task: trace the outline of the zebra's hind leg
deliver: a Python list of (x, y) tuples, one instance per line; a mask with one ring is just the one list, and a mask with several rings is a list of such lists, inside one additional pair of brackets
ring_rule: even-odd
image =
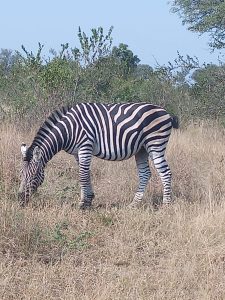
[(94, 193), (92, 187), (90, 173), (90, 169), (92, 154), (92, 150), (84, 149), (85, 150), (80, 150), (78, 154), (79, 160), (79, 174), (81, 190), (81, 198), (80, 203), (79, 205), (80, 209), (85, 209), (91, 206), (92, 205), (92, 201), (94, 198)]
[(163, 204), (170, 204), (171, 202), (171, 177), (172, 177), (170, 169), (167, 162), (165, 158), (165, 151), (159, 152), (152, 150), (151, 153), (151, 157), (155, 167), (161, 179), (163, 186)]
[(149, 155), (144, 148), (141, 148), (141, 149), (135, 156), (136, 163), (138, 171), (139, 183), (138, 188), (136, 192), (132, 202), (131, 201), (130, 207), (134, 208), (138, 206), (138, 205), (142, 200), (147, 184), (151, 176), (151, 172), (149, 166), (149, 159), (148, 161)]

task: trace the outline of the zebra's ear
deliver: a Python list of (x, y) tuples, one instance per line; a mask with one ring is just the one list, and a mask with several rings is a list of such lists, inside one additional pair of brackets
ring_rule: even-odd
[(22, 143), (21, 146), (21, 151), (23, 159), (26, 159), (27, 147), (25, 143)]
[(39, 162), (41, 159), (42, 154), (41, 153), (41, 149), (37, 146), (36, 146), (33, 151), (33, 158), (35, 162)]

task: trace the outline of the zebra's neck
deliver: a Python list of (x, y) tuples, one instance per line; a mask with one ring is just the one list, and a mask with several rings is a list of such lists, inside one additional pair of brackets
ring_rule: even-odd
[(71, 123), (71, 126), (66, 125), (66, 113), (70, 110), (63, 108), (62, 110), (58, 110), (54, 112), (48, 117), (44, 123), (39, 129), (31, 145), (28, 150), (28, 154), (32, 157), (33, 151), (36, 146), (40, 147), (42, 154), (42, 162), (44, 167), (50, 159), (61, 150), (65, 150), (68, 146), (68, 141), (72, 141), (72, 142), (76, 143), (75, 138), (71, 136), (71, 131), (69, 127), (74, 127), (74, 124)]
[(54, 141), (47, 137), (45, 137), (45, 139), (40, 138), (40, 136), (36, 136), (33, 141), (31, 145), (28, 150), (28, 154), (30, 152), (32, 157), (33, 149), (37, 146), (41, 149), (42, 157), (42, 163), (44, 167), (52, 158), (53, 156), (63, 149), (63, 147), (62, 143), (57, 140), (58, 141)]

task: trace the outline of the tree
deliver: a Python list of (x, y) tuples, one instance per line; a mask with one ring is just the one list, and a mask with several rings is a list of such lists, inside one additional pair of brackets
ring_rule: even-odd
[(209, 44), (212, 50), (218, 49), (225, 48), (225, 0), (173, 0), (172, 3), (172, 12), (177, 13), (182, 19), (183, 25), (188, 25), (188, 29), (195, 32), (199, 32), (200, 34), (209, 33), (210, 37), (210, 41)]
[(153, 68), (150, 66), (146, 64), (138, 64), (136, 68), (134, 74), (137, 78), (147, 80), (145, 79), (150, 79), (148, 78), (152, 77), (153, 73)]
[(80, 49), (75, 47), (72, 51), (74, 58), (78, 61), (79, 61), (85, 66), (91, 65), (101, 58), (108, 56), (111, 50), (112, 40), (111, 33), (112, 35), (113, 26), (111, 26), (107, 34), (105, 35), (102, 27), (98, 27), (96, 30), (95, 28), (91, 29), (92, 36), (88, 37), (85, 33), (86, 32), (82, 32), (80, 27), (79, 26), (78, 32), (78, 36), (80, 44)]
[(128, 50), (128, 45), (121, 43), (120, 43), (118, 47), (114, 46), (112, 50), (112, 57), (118, 61), (122, 67), (124, 75), (127, 75), (133, 71), (137, 66), (140, 61), (140, 60), (137, 55), (134, 55), (132, 51), (129, 48)]
[(225, 105), (225, 65), (223, 64), (218, 66), (213, 64), (209, 64), (197, 70), (192, 74), (192, 78), (194, 82), (191, 87), (190, 94), (193, 100), (196, 104), (197, 114), (204, 117), (217, 118), (223, 116), (224, 119)]
[(19, 54), (11, 50), (7, 49), (1, 49), (0, 52), (0, 68), (5, 76), (6, 75), (12, 70), (12, 69), (14, 65), (18, 62), (20, 57)]

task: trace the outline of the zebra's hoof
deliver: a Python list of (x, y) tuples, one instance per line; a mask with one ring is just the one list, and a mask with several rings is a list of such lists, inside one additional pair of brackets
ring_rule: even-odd
[(161, 206), (162, 207), (164, 208), (169, 207), (173, 204), (172, 203), (171, 201), (169, 202), (163, 202)]
[(79, 204), (79, 209), (81, 210), (85, 210), (90, 209), (92, 205), (91, 204), (82, 202), (82, 203)]

